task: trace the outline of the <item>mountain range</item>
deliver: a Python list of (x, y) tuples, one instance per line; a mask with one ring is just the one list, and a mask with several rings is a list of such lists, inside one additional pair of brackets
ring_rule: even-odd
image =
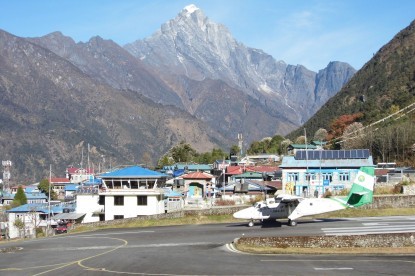
[(277, 134), (284, 135), (300, 126), (347, 83), (356, 71), (346, 63), (334, 61), (318, 72), (311, 71), (301, 65), (289, 65), (282, 61), (278, 61), (261, 50), (247, 47), (235, 40), (225, 26), (213, 22), (197, 7), (191, 5), (186, 7), (173, 19), (164, 24), (151, 37), (121, 46), (110, 40), (94, 37), (87, 42), (77, 42), (57, 31), (39, 38), (22, 38), (0, 30), (0, 108), (0, 157), (13, 162), (12, 174), (16, 179), (34, 181), (47, 175), (51, 163), (57, 175), (62, 175), (67, 165), (86, 166), (86, 161), (97, 170), (106, 169), (116, 164), (135, 163), (154, 164), (159, 157), (183, 139), (199, 151), (209, 151), (216, 146), (228, 150), (236, 141), (237, 134), (242, 132), (246, 146), (254, 140)]

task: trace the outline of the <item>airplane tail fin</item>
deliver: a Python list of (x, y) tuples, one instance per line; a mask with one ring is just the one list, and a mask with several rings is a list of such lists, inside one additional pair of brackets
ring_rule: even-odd
[(346, 200), (348, 205), (351, 206), (356, 207), (371, 203), (372, 203), (373, 199), (373, 193), (375, 181), (374, 174), (374, 167), (361, 167), (353, 183), (352, 187), (348, 196)]

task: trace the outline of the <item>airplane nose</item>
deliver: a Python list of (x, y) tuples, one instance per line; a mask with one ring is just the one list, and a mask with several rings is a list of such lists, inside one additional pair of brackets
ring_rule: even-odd
[(233, 217), (237, 219), (238, 219), (242, 218), (240, 217), (241, 215), (241, 211), (243, 210), (239, 211), (233, 214)]
[(239, 219), (249, 219), (251, 216), (251, 214), (253, 207), (251, 207), (235, 212), (233, 215), (233, 217)]

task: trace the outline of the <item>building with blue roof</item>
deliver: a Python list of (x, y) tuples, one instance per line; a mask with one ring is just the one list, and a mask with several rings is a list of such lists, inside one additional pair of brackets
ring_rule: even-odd
[[(25, 192), (25, 194), (27, 199), (27, 203), (30, 204), (34, 203), (38, 204), (47, 203), (48, 197), (46, 196), (47, 195), (38, 191), (40, 190), (32, 190), (32, 192)], [(10, 205), (14, 199), (15, 195), (15, 194), (8, 193), (4, 193), (1, 199), (1, 203), (4, 205)]]
[[(59, 213), (63, 213), (63, 207), (60, 205), (50, 205), (43, 203), (31, 203), (29, 204), (21, 205), (6, 211), (8, 218), (9, 238), (34, 237), (35, 235), (36, 228), (42, 227), (46, 227), (48, 223), (47, 220), (52, 216)], [(25, 227), (19, 229), (16, 222), (17, 220), (21, 221)]]
[(298, 150), (294, 156), (284, 156), (280, 167), (282, 170), (282, 179), (283, 193), (294, 194), (298, 196), (322, 196), (326, 190), (333, 191), (341, 190), (346, 188), (350, 188), (359, 169), (363, 166), (370, 166), (375, 167), (372, 157), (367, 149), (356, 149), (352, 150)]
[(102, 183), (98, 188), (89, 188), (84, 186), (80, 186), (75, 194), (77, 202), (76, 213), (87, 213), (83, 219), (84, 223), (88, 222), (103, 221), (164, 213), (166, 211), (165, 206), (165, 193), (164, 186), (169, 175), (138, 166), (131, 166), (98, 175), (97, 178), (101, 179)]
[(175, 177), (179, 176), (186, 173), (197, 172), (202, 172), (211, 173), (213, 166), (208, 164), (188, 164), (176, 163), (176, 164), (165, 166), (163, 167), (162, 172), (164, 172), (167, 174), (172, 175)]

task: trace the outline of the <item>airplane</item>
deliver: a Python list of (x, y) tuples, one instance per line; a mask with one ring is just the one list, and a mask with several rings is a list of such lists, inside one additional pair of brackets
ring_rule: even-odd
[(367, 204), (372, 203), (373, 199), (373, 192), (375, 180), (373, 167), (361, 167), (358, 172), (347, 197), (313, 198), (306, 198), (290, 195), (279, 195), (273, 198), (269, 198), (264, 201), (255, 203), (254, 206), (243, 209), (233, 214), (233, 218), (249, 220), (248, 226), (252, 227), (255, 221), (282, 219), (288, 218), (288, 226), (297, 226), (297, 219), (301, 217), (315, 215), (350, 208), (358, 207)]

